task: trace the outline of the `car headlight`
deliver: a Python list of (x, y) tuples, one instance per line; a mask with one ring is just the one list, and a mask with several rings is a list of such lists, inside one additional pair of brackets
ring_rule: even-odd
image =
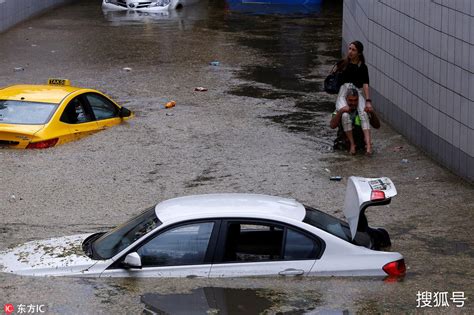
[(165, 6), (169, 4), (170, 2), (170, 0), (159, 0), (155, 2), (154, 5), (155, 6)]

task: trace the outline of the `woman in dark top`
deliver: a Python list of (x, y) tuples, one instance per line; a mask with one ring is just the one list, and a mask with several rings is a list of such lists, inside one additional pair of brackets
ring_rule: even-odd
[[(373, 110), (370, 97), (369, 96), (369, 80), (368, 69), (365, 63), (365, 58), (363, 54), (363, 44), (357, 40), (349, 44), (347, 57), (338, 62), (336, 71), (342, 72), (342, 80), (343, 84), (340, 88), (336, 103), (336, 112), (345, 108), (344, 113), (348, 107), (346, 99), (347, 90), (354, 87), (359, 91), (359, 100), (358, 111), (364, 136), (364, 140), (366, 145), (366, 154), (372, 154), (372, 147), (370, 130), (369, 115)], [(356, 146), (352, 134), (352, 130), (350, 127), (344, 129), (351, 144), (349, 152), (354, 155), (356, 151)], [(343, 122), (345, 118), (343, 114)]]

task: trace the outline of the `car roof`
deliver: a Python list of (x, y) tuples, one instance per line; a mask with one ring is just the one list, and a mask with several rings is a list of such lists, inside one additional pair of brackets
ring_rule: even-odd
[(158, 203), (155, 208), (155, 212), (158, 218), (162, 222), (197, 219), (201, 218), (222, 217), (234, 217), (273, 218), (281, 220), (290, 219), (302, 221), (306, 213), (304, 206), (300, 203), (293, 199), (257, 194), (243, 194), (231, 193), (229, 194), (216, 194), (198, 195), (175, 198)]
[(81, 88), (70, 86), (48, 85), (15, 85), (0, 89), (0, 100), (10, 100), (27, 101), (34, 102), (53, 103), (57, 104), (61, 102), (67, 95), (76, 91), (81, 90)]

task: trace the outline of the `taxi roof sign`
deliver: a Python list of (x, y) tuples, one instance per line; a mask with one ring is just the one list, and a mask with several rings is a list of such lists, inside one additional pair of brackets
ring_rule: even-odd
[(54, 85), (69, 86), (71, 85), (70, 80), (67, 79), (52, 78), (48, 79), (48, 85)]

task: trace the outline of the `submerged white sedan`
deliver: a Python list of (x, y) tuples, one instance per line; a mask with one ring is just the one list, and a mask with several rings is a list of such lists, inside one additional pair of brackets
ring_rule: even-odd
[(163, 201), (127, 222), (106, 233), (85, 234), (31, 242), (0, 252), (0, 271), (22, 275), (43, 276), (143, 277), (229, 277), (252, 276), (402, 276), (406, 273), (403, 255), (395, 252), (382, 251), (391, 245), (388, 233), (384, 229), (368, 227), (365, 211), (368, 206), (388, 204), (396, 193), (394, 185), (389, 178), (373, 178), (349, 177), (344, 210), (348, 223), (291, 199), (263, 195), (245, 194), (214, 194), (183, 197)]

